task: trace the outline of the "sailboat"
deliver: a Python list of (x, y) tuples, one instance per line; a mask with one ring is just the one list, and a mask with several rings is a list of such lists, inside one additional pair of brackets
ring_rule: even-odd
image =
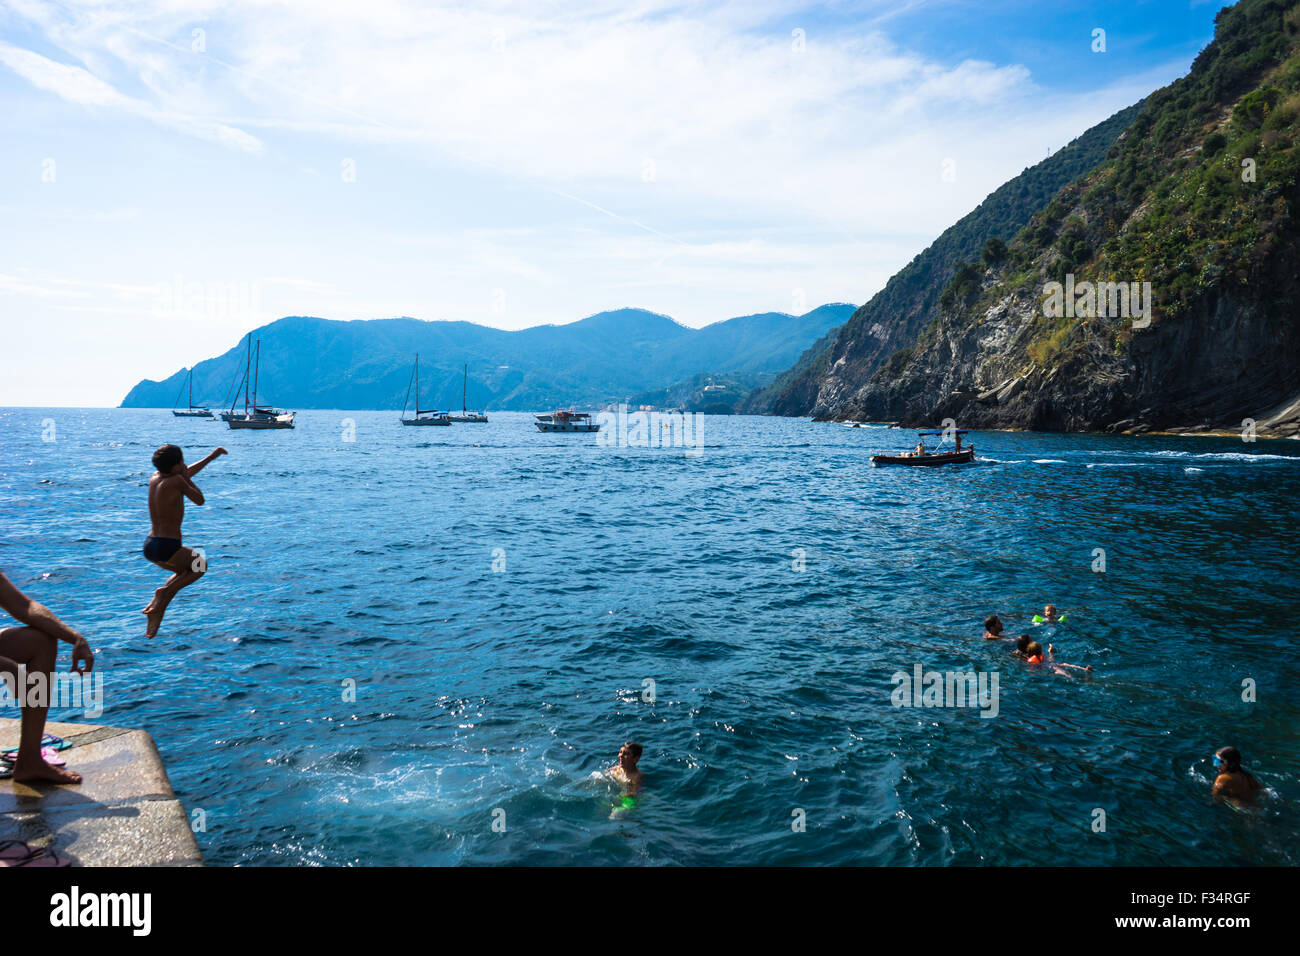
[(464, 367), (462, 407), (462, 413), (460, 416), (450, 415), (450, 421), (460, 423), (487, 423), (488, 419), (485, 413), (479, 412), (468, 412), (467, 407), (467, 362)]
[[(222, 421), (228, 423), (231, 419), (243, 415), (234, 410), (234, 402), (243, 386), (246, 373), (239, 373), (236, 366), (236, 373), (233, 379), (225, 401), (223, 401), (223, 406), (229, 406), (229, 410), (220, 412), (219, 416)], [(249, 347), (251, 350), (251, 330), (246, 337), (249, 343)]]
[[(190, 368), (187, 375), (188, 395), (188, 406), (183, 410), (173, 407), (172, 414), (177, 417), (213, 418), (213, 414), (206, 406), (195, 406), (192, 400), (192, 377), (193, 369)], [(177, 398), (179, 400), (179, 391)]]
[[(233, 404), (229, 413), (222, 416), (230, 429), (290, 429), (294, 427), (295, 412), (286, 412), (277, 408), (260, 406), (257, 402), (257, 392), (258, 372), (260, 368), (260, 339), (257, 345), (257, 358), (253, 361), (251, 336), (250, 332), (249, 339), (249, 350), (243, 382), (244, 388), (244, 410), (242, 414), (236, 413)], [(249, 402), (249, 382), (250, 364), (252, 375), (252, 403)]]
[(410, 419), (406, 418), (406, 412), (411, 390), (411, 381), (408, 379), (408, 388), (403, 407), (401, 422), (404, 426), (433, 426), (450, 425), (452, 421), (448, 413), (434, 410), (422, 410), (419, 406), (419, 390), (418, 357), (417, 353), (412, 377), (415, 385), (415, 417)]

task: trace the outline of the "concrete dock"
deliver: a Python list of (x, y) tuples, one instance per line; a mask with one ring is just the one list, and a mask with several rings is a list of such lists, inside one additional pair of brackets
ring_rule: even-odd
[[(176, 798), (152, 737), (144, 731), (76, 723), (49, 723), (46, 730), (73, 745), (59, 754), (84, 778), (80, 786), (25, 785), (9, 779), (0, 780), (0, 840), (16, 839), (53, 849), (72, 860), (74, 866), (200, 866), (203, 862), (187, 813)], [(19, 724), (18, 719), (0, 719), (0, 749), (18, 746)]]

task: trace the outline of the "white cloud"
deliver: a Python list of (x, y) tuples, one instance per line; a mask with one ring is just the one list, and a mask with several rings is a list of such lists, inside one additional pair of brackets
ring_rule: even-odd
[[(1024, 122), (1024, 99), (1036, 92), (1024, 67), (971, 60), (946, 65), (900, 47), (873, 27), (821, 32), (810, 23), (799, 51), (786, 26), (773, 26), (771, 5), (580, 2), (437, 4), (384, 0), (311, 3), (73, 3), (57, 14), (23, 0), (16, 6), (73, 57), (100, 63), (152, 101), (126, 97), (89, 73), (10, 46), (4, 60), (34, 83), (72, 100), (144, 114), (183, 131), (255, 152), (262, 144), (239, 126), (298, 134), (309, 130), (342, 142), (415, 143), (433, 154), (553, 188), (666, 234), (661, 211), (704, 199), (723, 206), (858, 225), (915, 211), (914, 194), (933, 194), (942, 159), (960, 152), (1000, 119), (1021, 125), (1020, 145), (1046, 123)], [(966, 148), (965, 178), (946, 192), (970, 208), (998, 183), (1005, 155)], [(876, 3), (863, 14), (886, 22), (899, 5)], [(872, 185), (912, 177), (912, 189), (872, 189)], [(202, 54), (190, 48), (195, 27), (205, 30)]]
[(261, 152), (262, 145), (258, 139), (236, 128), (187, 115), (166, 112), (147, 102), (126, 96), (81, 67), (56, 62), (41, 55), (0, 40), (0, 62), (38, 88), (54, 94), (67, 101), (87, 107), (121, 111), (180, 131), (251, 153)]

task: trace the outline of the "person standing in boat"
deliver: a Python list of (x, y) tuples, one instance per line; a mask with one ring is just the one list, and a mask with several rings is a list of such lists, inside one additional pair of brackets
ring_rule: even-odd
[(150, 479), (148, 495), (151, 529), (142, 549), (145, 558), (165, 570), (173, 572), (172, 577), (156, 590), (153, 598), (143, 610), (147, 620), (146, 637), (153, 638), (157, 634), (167, 607), (178, 592), (202, 577), (206, 570), (206, 562), (203, 556), (182, 545), (181, 527), (184, 517), (186, 497), (197, 505), (204, 505), (205, 499), (192, 478), (215, 459), (228, 453), (220, 446), (194, 465), (186, 465), (180, 447), (166, 443), (154, 453), (152, 461), (157, 471)]

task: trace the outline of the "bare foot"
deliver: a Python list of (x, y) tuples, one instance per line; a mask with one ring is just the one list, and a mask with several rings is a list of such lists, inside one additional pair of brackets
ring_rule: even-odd
[(161, 611), (150, 610), (146, 612), (147, 619), (146, 638), (151, 639), (157, 635), (163, 616)]
[(142, 611), (146, 615), (150, 614), (158, 605), (162, 590), (162, 587), (155, 590), (154, 595)]
[(73, 771), (51, 766), (39, 759), (28, 764), (15, 763), (12, 778), (16, 782), (49, 782), (57, 784), (64, 784), (73, 785), (82, 783), (81, 775)]

